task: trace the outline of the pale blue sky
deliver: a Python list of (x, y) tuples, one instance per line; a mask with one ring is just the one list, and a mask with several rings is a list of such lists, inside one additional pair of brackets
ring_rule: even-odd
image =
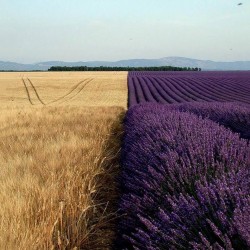
[[(179, 56), (220, 61), (250, 60), (250, 0), (237, 1), (233, 0), (97, 0), (0, 0), (0, 60), (5, 60), (29, 63), (50, 60), (78, 61), (93, 60), (115, 60), (137, 58), (159, 58), (169, 56)], [(237, 6), (240, 1), (243, 5)]]

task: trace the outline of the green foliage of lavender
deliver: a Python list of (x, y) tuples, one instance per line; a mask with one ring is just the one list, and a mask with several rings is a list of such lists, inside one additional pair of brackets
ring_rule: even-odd
[(136, 105), (128, 111), (125, 121), (125, 133), (122, 151), (122, 172), (120, 178), (122, 196), (120, 202), (120, 208), (121, 218), (118, 225), (118, 233), (116, 248), (121, 249), (250, 249), (250, 243), (250, 147), (247, 140), (240, 139), (238, 135), (208, 119), (204, 119), (186, 111), (191, 109), (171, 110), (167, 105), (148, 104), (150, 105)]

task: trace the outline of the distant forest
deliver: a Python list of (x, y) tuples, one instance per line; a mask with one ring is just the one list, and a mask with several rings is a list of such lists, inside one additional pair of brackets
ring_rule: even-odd
[(50, 71), (201, 71), (201, 68), (179, 67), (168, 66), (152, 67), (110, 67), (104, 66), (96, 67), (80, 66), (76, 67), (58, 66), (53, 66), (47, 70)]

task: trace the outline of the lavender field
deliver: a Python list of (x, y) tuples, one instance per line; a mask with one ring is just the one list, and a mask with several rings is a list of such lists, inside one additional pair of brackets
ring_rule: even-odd
[(116, 249), (123, 249), (233, 249), (250, 249), (250, 140), (250, 72), (133, 72), (128, 75), (129, 97), (129, 108), (124, 121), (124, 135), (122, 149), (122, 171), (119, 179), (121, 195), (119, 206), (120, 217), (117, 228)]
[(131, 72), (128, 76), (129, 98), (129, 107), (139, 103), (150, 102), (165, 104), (171, 104), (187, 102), (201, 101), (210, 102), (216, 101), (225, 102), (238, 101), (250, 104), (250, 72), (191, 72)]

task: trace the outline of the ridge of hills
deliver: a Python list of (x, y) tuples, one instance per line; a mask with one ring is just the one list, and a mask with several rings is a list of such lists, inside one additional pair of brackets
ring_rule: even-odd
[(55, 66), (66, 66), (70, 67), (77, 66), (100, 67), (98, 66), (121, 67), (141, 67), (164, 66), (189, 67), (197, 67), (203, 70), (250, 70), (250, 61), (243, 61), (223, 62), (219, 62), (208, 60), (201, 60), (189, 58), (181, 57), (165, 57), (158, 59), (133, 59), (114, 61), (83, 61), (75, 62), (53, 61), (49, 61), (30, 64), (26, 64), (18, 63), (14, 62), (0, 61), (0, 70), (5, 71), (31, 71), (36, 70), (47, 71), (50, 67)]

